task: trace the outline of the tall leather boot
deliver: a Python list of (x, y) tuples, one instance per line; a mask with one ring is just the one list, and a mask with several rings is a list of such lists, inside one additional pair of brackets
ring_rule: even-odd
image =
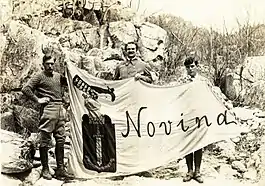
[(48, 148), (46, 147), (40, 147), (39, 149), (40, 153), (40, 157), (42, 166), (43, 167), (42, 170), (41, 175), (44, 179), (51, 180), (52, 178), (52, 177), (49, 171), (48, 160)]
[(62, 180), (66, 178), (67, 179), (73, 179), (74, 177), (73, 175), (68, 173), (64, 168), (64, 146), (62, 145), (57, 145), (56, 143), (55, 153), (57, 165), (57, 168), (55, 172), (55, 175), (57, 179)]

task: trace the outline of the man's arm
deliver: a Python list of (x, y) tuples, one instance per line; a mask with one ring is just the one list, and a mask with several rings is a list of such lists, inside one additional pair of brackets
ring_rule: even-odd
[(40, 80), (39, 75), (36, 75), (32, 77), (28, 82), (22, 89), (23, 90), (21, 90), (23, 94), (24, 94), (30, 99), (40, 104), (48, 103), (50, 100), (50, 99), (46, 97), (42, 98), (38, 98), (34, 93), (34, 92), (38, 85)]
[(40, 76), (36, 75), (34, 76), (23, 86), (22, 90), (21, 90), (24, 95), (25, 95), (30, 99), (36, 102), (38, 102), (38, 98), (34, 93), (35, 90), (39, 82), (39, 77)]
[(60, 74), (60, 82), (62, 93), (62, 100), (63, 104), (66, 109), (70, 106), (70, 100), (69, 95), (67, 90), (68, 86), (67, 79), (64, 75)]
[(61, 75), (60, 78), (61, 87), (62, 86), (67, 87), (68, 86), (67, 79), (65, 76)]
[(151, 73), (151, 69), (150, 65), (146, 64), (144, 70), (144, 74), (140, 76), (140, 79), (148, 83), (152, 83), (153, 81)]
[(115, 70), (114, 78), (112, 79), (117, 80), (119, 80), (120, 76), (120, 71), (119, 67), (121, 66), (118, 65)]

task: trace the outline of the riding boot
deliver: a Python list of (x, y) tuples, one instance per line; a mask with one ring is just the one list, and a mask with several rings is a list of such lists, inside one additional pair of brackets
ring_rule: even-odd
[(40, 153), (40, 157), (42, 166), (43, 167), (42, 170), (41, 175), (44, 179), (51, 180), (52, 178), (52, 177), (49, 171), (48, 160), (48, 148), (46, 147), (40, 147), (39, 149)]
[(57, 145), (56, 143), (55, 153), (57, 165), (57, 168), (55, 172), (55, 175), (57, 179), (62, 180), (66, 178), (71, 179), (75, 177), (73, 175), (68, 173), (64, 168), (64, 149), (63, 145)]

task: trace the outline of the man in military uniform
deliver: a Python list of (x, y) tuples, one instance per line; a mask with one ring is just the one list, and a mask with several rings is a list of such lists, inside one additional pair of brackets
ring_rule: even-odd
[(115, 71), (114, 80), (124, 79), (132, 77), (135, 77), (135, 80), (142, 80), (146, 82), (151, 83), (153, 82), (152, 77), (150, 71), (151, 68), (150, 67), (147, 63), (144, 62), (138, 57), (136, 55), (138, 49), (138, 45), (134, 42), (130, 42), (125, 45), (125, 54), (126, 60), (119, 65), (117, 67)]
[[(54, 63), (55, 61), (53, 57), (44, 55), (43, 60), (44, 70), (32, 77), (23, 88), (22, 92), (29, 98), (42, 106), (42, 108), (39, 126), (39, 131), (41, 136), (40, 147), (40, 153), (41, 163), (43, 168), (41, 174), (44, 179), (52, 180), (52, 177), (49, 171), (48, 162), (48, 149), (51, 139), (52, 133), (56, 141), (55, 153), (57, 165), (57, 168), (55, 172), (56, 179), (72, 178), (73, 176), (66, 172), (64, 168), (64, 154), (65, 132), (65, 117), (63, 105), (63, 86), (67, 85), (65, 77), (54, 71)], [(38, 98), (34, 93), (35, 89), (38, 93)]]

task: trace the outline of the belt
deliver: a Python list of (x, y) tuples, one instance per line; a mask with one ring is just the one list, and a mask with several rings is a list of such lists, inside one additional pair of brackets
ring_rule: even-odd
[(47, 104), (47, 105), (50, 104), (58, 104), (62, 105), (63, 104), (62, 100), (50, 100)]
[(60, 100), (51, 100), (48, 102), (61, 103), (64, 101)]

